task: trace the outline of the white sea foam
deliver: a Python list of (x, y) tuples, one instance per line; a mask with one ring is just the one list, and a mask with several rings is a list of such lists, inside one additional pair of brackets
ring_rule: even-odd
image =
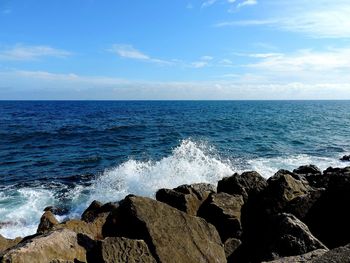
[(107, 170), (99, 177), (94, 181), (92, 185), (90, 201), (94, 199), (105, 201), (109, 201), (121, 199), (128, 194), (136, 194), (144, 196), (153, 196), (157, 189), (162, 188), (173, 188), (182, 184), (188, 184), (200, 182), (214, 183), (221, 178), (233, 174), (233, 168), (228, 160), (222, 160), (217, 156), (210, 154), (210, 147), (204, 144), (196, 143), (190, 140), (184, 140), (181, 144), (173, 150), (171, 155), (158, 161), (149, 161), (143, 162), (134, 160), (130, 160), (112, 169)]
[(266, 178), (268, 178), (275, 174), (279, 169), (285, 169), (291, 171), (302, 165), (314, 164), (322, 170), (324, 170), (330, 166), (335, 167), (344, 167), (350, 164), (345, 162), (340, 161), (338, 157), (337, 158), (321, 157), (313, 156), (302, 154), (296, 155), (283, 157), (267, 158), (260, 158), (248, 160), (248, 169), (256, 171)]
[(52, 191), (38, 188), (21, 188), (21, 189), (6, 191), (6, 196), (4, 193), (0, 198), (0, 215), (1, 223), (4, 224), (0, 229), (0, 234), (6, 237), (13, 238), (19, 236), (26, 236), (35, 233), (38, 226), (38, 223), (43, 210), (46, 206), (54, 204), (55, 202)]
[[(65, 193), (65, 202), (69, 202), (71, 209), (68, 215), (58, 218), (61, 219), (79, 217), (83, 210), (94, 200), (98, 200), (102, 202), (118, 201), (128, 194), (133, 194), (152, 197), (159, 188), (173, 188), (179, 185), (203, 182), (216, 184), (222, 177), (231, 175), (235, 172), (242, 172), (248, 170), (255, 170), (267, 178), (273, 175), (277, 170), (282, 169), (292, 170), (301, 165), (314, 164), (325, 170), (328, 166), (343, 167), (347, 164), (338, 160), (338, 155), (334, 158), (316, 157), (305, 155), (298, 155), (285, 157), (267, 158), (258, 158), (244, 161), (243, 166), (240, 160), (229, 160), (220, 158), (213, 148), (204, 143), (197, 143), (190, 140), (184, 140), (178, 147), (174, 148), (170, 155), (159, 160), (140, 161), (129, 160), (113, 168), (108, 169), (94, 179), (89, 186), (78, 185)], [(59, 205), (60, 201), (56, 196), (61, 196), (56, 192), (65, 186), (47, 189), (49, 188), (39, 187), (15, 189), (9, 188), (0, 193), (0, 223), (8, 223), (0, 227), (0, 234), (6, 237), (13, 238), (17, 236), (23, 236), (35, 233), (44, 208), (50, 205)]]

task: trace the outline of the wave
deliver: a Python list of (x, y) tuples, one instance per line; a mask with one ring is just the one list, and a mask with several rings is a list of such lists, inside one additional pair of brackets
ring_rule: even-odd
[(282, 157), (258, 158), (246, 160), (240, 159), (231, 160), (220, 157), (215, 148), (203, 142), (195, 142), (189, 139), (181, 142), (169, 155), (158, 160), (139, 161), (131, 159), (115, 167), (106, 170), (92, 179), (88, 179), (88, 183), (77, 178), (73, 187), (62, 184), (54, 185), (50, 184), (13, 186), (4, 188), (0, 191), (0, 234), (11, 239), (17, 236), (23, 236), (35, 233), (44, 208), (50, 205), (63, 206), (69, 210), (68, 214), (59, 217), (60, 220), (79, 217), (83, 210), (94, 200), (98, 200), (102, 202), (115, 201), (122, 199), (128, 194), (133, 194), (152, 197), (159, 188), (173, 188), (179, 185), (203, 182), (216, 184), (222, 177), (231, 175), (235, 172), (240, 172), (248, 170), (255, 170), (267, 178), (271, 176), (279, 169), (286, 169), (293, 170), (299, 166), (312, 163), (325, 170), (328, 166), (343, 167), (347, 164), (338, 160), (338, 156), (333, 158), (304, 155), (298, 155)]
[(143, 161), (129, 160), (114, 168), (107, 170), (94, 181), (91, 186), (91, 195), (90, 200), (114, 201), (122, 198), (127, 194), (131, 193), (146, 196), (153, 196), (157, 189), (162, 188), (172, 188), (182, 184), (188, 184), (198, 182), (214, 183), (224, 176), (233, 175), (234, 169), (228, 160), (224, 160), (212, 153), (212, 148), (204, 143), (196, 143), (190, 140), (184, 140), (180, 145), (173, 150), (170, 156), (165, 157), (158, 161)]

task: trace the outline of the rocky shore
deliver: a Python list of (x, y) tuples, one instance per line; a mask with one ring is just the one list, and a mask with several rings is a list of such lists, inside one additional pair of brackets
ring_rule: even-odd
[(201, 183), (189, 185), (182, 185), (173, 189), (159, 189), (156, 194), (156, 200), (149, 198), (131, 195), (118, 202), (105, 204), (95, 201), (85, 210), (80, 219), (73, 219), (60, 223), (54, 218), (60, 209), (52, 207), (46, 208), (40, 221), (36, 235), (11, 240), (0, 236), (0, 262), (43, 262), (47, 263), (88, 262), (168, 263), (233, 262), (276, 262), (312, 262), (316, 263), (337, 262), (350, 262), (350, 214), (348, 210), (350, 202), (350, 168), (329, 168), (322, 172), (316, 166), (309, 165), (299, 167), (293, 171), (281, 170), (267, 180), (255, 172), (245, 172), (224, 178), (215, 185)]

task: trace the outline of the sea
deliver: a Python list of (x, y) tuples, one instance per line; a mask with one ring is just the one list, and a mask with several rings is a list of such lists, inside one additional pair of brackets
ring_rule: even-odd
[(173, 188), (179, 185), (201, 182), (213, 183), (236, 172), (255, 170), (267, 179), (280, 169), (292, 170), (301, 165), (314, 164), (323, 170), (330, 166), (343, 167), (350, 164), (338, 160), (342, 156), (350, 153), (350, 101), (0, 101), (0, 235), (11, 238), (35, 233), (44, 208), (48, 206), (58, 206), (62, 212), (58, 217), (60, 221), (78, 217), (94, 199), (104, 202), (121, 200), (125, 195), (130, 194), (153, 197), (158, 188)]

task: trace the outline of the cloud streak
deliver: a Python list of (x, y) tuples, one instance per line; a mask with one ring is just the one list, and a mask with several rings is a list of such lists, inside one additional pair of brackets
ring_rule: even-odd
[(133, 47), (132, 45), (124, 44), (114, 44), (108, 51), (116, 54), (120, 57), (128, 59), (140, 60), (141, 61), (154, 63), (159, 64), (169, 65), (173, 64), (172, 62), (156, 58), (151, 57)]
[(54, 95), (56, 99), (159, 99), (163, 100), (170, 99), (288, 99), (343, 99), (350, 98), (350, 86), (349, 82), (322, 82), (304, 83), (296, 81), (277, 82), (266, 81), (258, 76), (254, 75), (235, 75), (234, 80), (200, 81), (177, 82), (173, 81), (165, 82), (137, 81), (110, 77), (96, 76), (83, 76), (71, 73), (69, 74), (58, 74), (42, 71), (9, 71), (0, 73), (0, 97), (3, 99), (50, 99)]
[[(301, 33), (314, 38), (350, 38), (350, 2), (341, 0), (337, 2), (331, 2), (322, 0), (318, 1), (314, 0), (307, 1), (303, 0), (296, 0), (292, 6), (290, 3), (269, 1), (265, 3), (272, 10), (279, 10), (279, 12), (273, 12), (267, 17), (263, 17), (259, 19), (249, 20), (237, 20), (220, 22), (213, 25), (216, 27), (243, 26), (267, 26), (276, 29), (292, 32)], [(248, 0), (238, 5), (247, 5), (254, 4), (254, 1)]]
[(15, 46), (8, 48), (4, 48), (0, 49), (0, 60), (24, 61), (32, 60), (36, 60), (45, 57), (49, 57), (64, 58), (69, 56), (73, 54), (72, 53), (68, 51), (60, 49), (58, 49), (48, 46), (41, 45), (37, 46), (28, 46), (20, 44), (16, 44)]

